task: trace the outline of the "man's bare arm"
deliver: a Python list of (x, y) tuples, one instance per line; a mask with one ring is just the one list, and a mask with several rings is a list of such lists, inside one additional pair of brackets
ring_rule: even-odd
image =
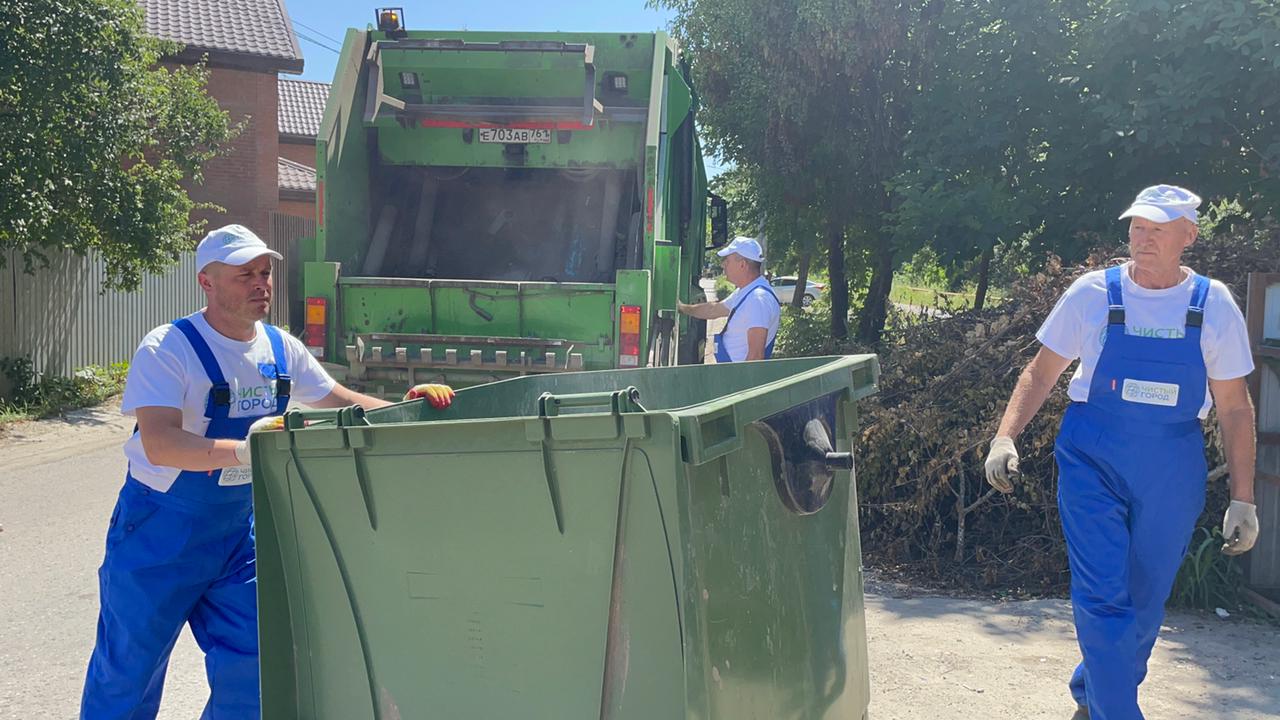
[(136, 408), (135, 414), (144, 451), (149, 462), (155, 465), (193, 471), (206, 471), (241, 465), (234, 452), (239, 440), (231, 439), (216, 440), (202, 437), (184, 430), (182, 426), (182, 411), (176, 408), (153, 406)]
[(1038, 353), (1022, 372), (1012, 393), (997, 432), (997, 437), (1016, 438), (1041, 408), (1061, 375), (1071, 363), (1071, 359), (1062, 356), (1042, 346)]
[(765, 359), (765, 350), (767, 343), (768, 328), (759, 327), (748, 328), (747, 335), (748, 350), (745, 359), (746, 361), (759, 360)]
[(354, 391), (340, 384), (336, 384), (328, 395), (310, 406), (317, 408), (326, 408), (347, 407), (353, 405), (359, 405), (367, 410), (378, 408), (391, 404), (390, 402)]
[(697, 318), (707, 320), (723, 317), (727, 317), (730, 313), (729, 308), (725, 306), (723, 302), (708, 302), (693, 304), (688, 304), (677, 302), (677, 308), (679, 312)]
[(1227, 380), (1208, 380), (1217, 410), (1218, 419), (1222, 434), (1230, 480), (1230, 499), (1254, 504), (1255, 500), (1254, 491), (1256, 452), (1256, 431), (1254, 410), (1245, 377)]

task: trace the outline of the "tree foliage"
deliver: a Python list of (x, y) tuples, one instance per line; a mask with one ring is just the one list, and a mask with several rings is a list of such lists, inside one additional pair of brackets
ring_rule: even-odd
[(987, 0), (893, 0), (661, 0), (676, 11), (675, 33), (687, 47), (705, 104), (702, 120), (710, 145), (731, 161), (754, 166), (762, 204), (804, 208), (814, 220), (799, 231), (807, 238), (816, 225), (832, 249), (843, 244), (846, 259), (861, 259), (869, 271), (863, 307), (857, 335), (866, 342), (879, 338), (890, 272), (925, 246), (953, 273), (983, 271), (1009, 249), (1041, 258), (1048, 250), (1073, 263), (1097, 245), (1123, 236), (1115, 217), (1142, 186), (1170, 181), (1193, 188), (1211, 202), (1235, 201), (1259, 216), (1280, 209), (1280, 5), (1271, 0), (1200, 3), (1183, 0), (1047, 0), (1037, 3), (992, 3)]
[(227, 116), (205, 92), (207, 73), (203, 67), (165, 68), (158, 61), (179, 48), (144, 35), (141, 10), (134, 0), (7, 0), (0, 14), (0, 250), (17, 250), (27, 271), (46, 262), (52, 254), (68, 251), (79, 254), (95, 251), (105, 259), (109, 287), (135, 288), (145, 273), (163, 270), (189, 248), (196, 228), (189, 219), (194, 204), (182, 185), (201, 180), (201, 167), (233, 133)]

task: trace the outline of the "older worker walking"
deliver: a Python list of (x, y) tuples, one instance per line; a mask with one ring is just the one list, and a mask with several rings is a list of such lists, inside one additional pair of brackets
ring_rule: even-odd
[(1227, 287), (1181, 265), (1181, 254), (1196, 241), (1198, 196), (1178, 186), (1160, 185), (1144, 189), (1120, 218), (1129, 220), (1129, 262), (1086, 274), (1071, 284), (1036, 335), (1043, 346), (1018, 379), (985, 463), (988, 481), (1002, 492), (1011, 492), (1019, 458), (1013, 441), (1040, 408), (1063, 371), (1077, 358), (1081, 360), (1068, 386), (1071, 403), (1064, 416), (1054, 450), (1059, 472), (1058, 503), (1071, 566), (1071, 590), (1077, 638), (1083, 657), (1068, 687), (1078, 706), (1076, 717), (1097, 720), (1141, 720), (1137, 696), (1164, 613), (1163, 609), (1205, 499), (1206, 465), (1200, 421), (1216, 401), (1231, 480), (1231, 503), (1224, 519), (1225, 553), (1247, 552), (1258, 536), (1258, 521), (1253, 500), (1255, 442), (1253, 409), (1244, 378), (1254, 369), (1244, 320)]
[(677, 309), (682, 313), (705, 320), (727, 316), (723, 330), (714, 337), (716, 363), (722, 363), (771, 358), (780, 318), (781, 304), (768, 281), (761, 273), (764, 258), (761, 246), (754, 238), (737, 237), (717, 253), (722, 259), (725, 276), (738, 289), (721, 301), (692, 304), (677, 303)]

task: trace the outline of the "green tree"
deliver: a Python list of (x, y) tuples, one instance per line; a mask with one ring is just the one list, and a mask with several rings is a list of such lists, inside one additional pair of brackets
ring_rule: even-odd
[(1034, 5), (959, 0), (948, 4), (936, 24), (939, 37), (912, 112), (912, 128), (904, 149), (903, 171), (890, 184), (898, 204), (893, 226), (899, 247), (914, 249), (928, 244), (952, 271), (977, 263), (981, 295), (996, 245), (1030, 238), (1033, 250), (1048, 249), (1073, 260), (1091, 247), (1124, 234), (1114, 217), (1140, 187), (1159, 182), (1182, 182), (1213, 200), (1235, 200), (1258, 214), (1274, 213), (1280, 203), (1280, 96), (1273, 89), (1280, 85), (1280, 7), (1273, 2), (1173, 3), (1163, 0), (1056, 0)]
[(897, 200), (893, 228), (899, 247), (910, 251), (927, 246), (953, 275), (977, 261), (977, 307), (984, 304), (995, 246), (1029, 237), (1038, 240), (1043, 197), (1080, 178), (1054, 177), (1052, 170), (1070, 171), (1047, 163), (1050, 142), (1078, 132), (1085, 112), (1073, 83), (1060, 81), (1073, 57), (1083, 4), (1074, 0), (997, 6), (980, 0), (950, 2), (936, 21), (939, 40), (926, 60), (928, 81), (914, 101), (912, 130), (904, 147), (903, 171), (889, 184)]
[(824, 239), (830, 287), (832, 336), (841, 340), (848, 335), (849, 285), (844, 260), (852, 242), (864, 243), (872, 258), (871, 282), (859, 321), (858, 336), (873, 340), (880, 336), (896, 257), (893, 235), (883, 232), (894, 204), (886, 183), (899, 173), (902, 141), (909, 127), (909, 102), (919, 87), (919, 53), (932, 35), (929, 19), (942, 8), (941, 0), (656, 0), (677, 12), (673, 31), (690, 52), (695, 79), (704, 103), (702, 121), (710, 148), (729, 161), (757, 168), (762, 206), (785, 209), (768, 215), (816, 223)]
[(1073, 138), (1085, 145), (1077, 152), (1058, 155), (1059, 164), (1073, 164), (1072, 153), (1087, 156), (1089, 165), (1102, 168), (1105, 179), (1094, 192), (1077, 195), (1079, 202), (1060, 209), (1065, 217), (1049, 217), (1051, 231), (1059, 221), (1100, 231), (1114, 225), (1114, 209), (1124, 207), (1139, 188), (1156, 182), (1182, 181), (1209, 199), (1238, 201), (1258, 215), (1280, 211), (1280, 36), (1280, 5), (1272, 0), (1240, 0), (1232, 2), (1174, 2), (1170, 0), (1121, 0), (1096, 3), (1096, 10), (1082, 26), (1075, 70), (1070, 77), (1091, 117), (1083, 136), (1061, 139), (1063, 150)]
[(198, 229), (188, 220), (194, 205), (182, 184), (201, 181), (201, 167), (233, 133), (227, 116), (205, 92), (207, 73), (203, 67), (164, 68), (158, 61), (179, 48), (144, 35), (141, 7), (133, 0), (7, 0), (0, 14), (0, 250), (17, 250), (27, 271), (47, 262), (52, 253), (98, 251), (106, 262), (108, 287), (135, 289), (144, 273), (162, 271), (189, 248)]

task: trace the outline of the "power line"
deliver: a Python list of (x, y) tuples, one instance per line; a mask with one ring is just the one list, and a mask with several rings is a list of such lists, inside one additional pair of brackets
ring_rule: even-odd
[(311, 43), (323, 49), (327, 50), (336, 54), (340, 54), (340, 51), (320, 41), (315, 39), (304, 33), (300, 32), (295, 29), (295, 34), (301, 39)]
[(299, 26), (322, 39), (341, 45), (342, 41), (326, 34), (310, 26), (295, 19), (291, 20), (295, 26)]

